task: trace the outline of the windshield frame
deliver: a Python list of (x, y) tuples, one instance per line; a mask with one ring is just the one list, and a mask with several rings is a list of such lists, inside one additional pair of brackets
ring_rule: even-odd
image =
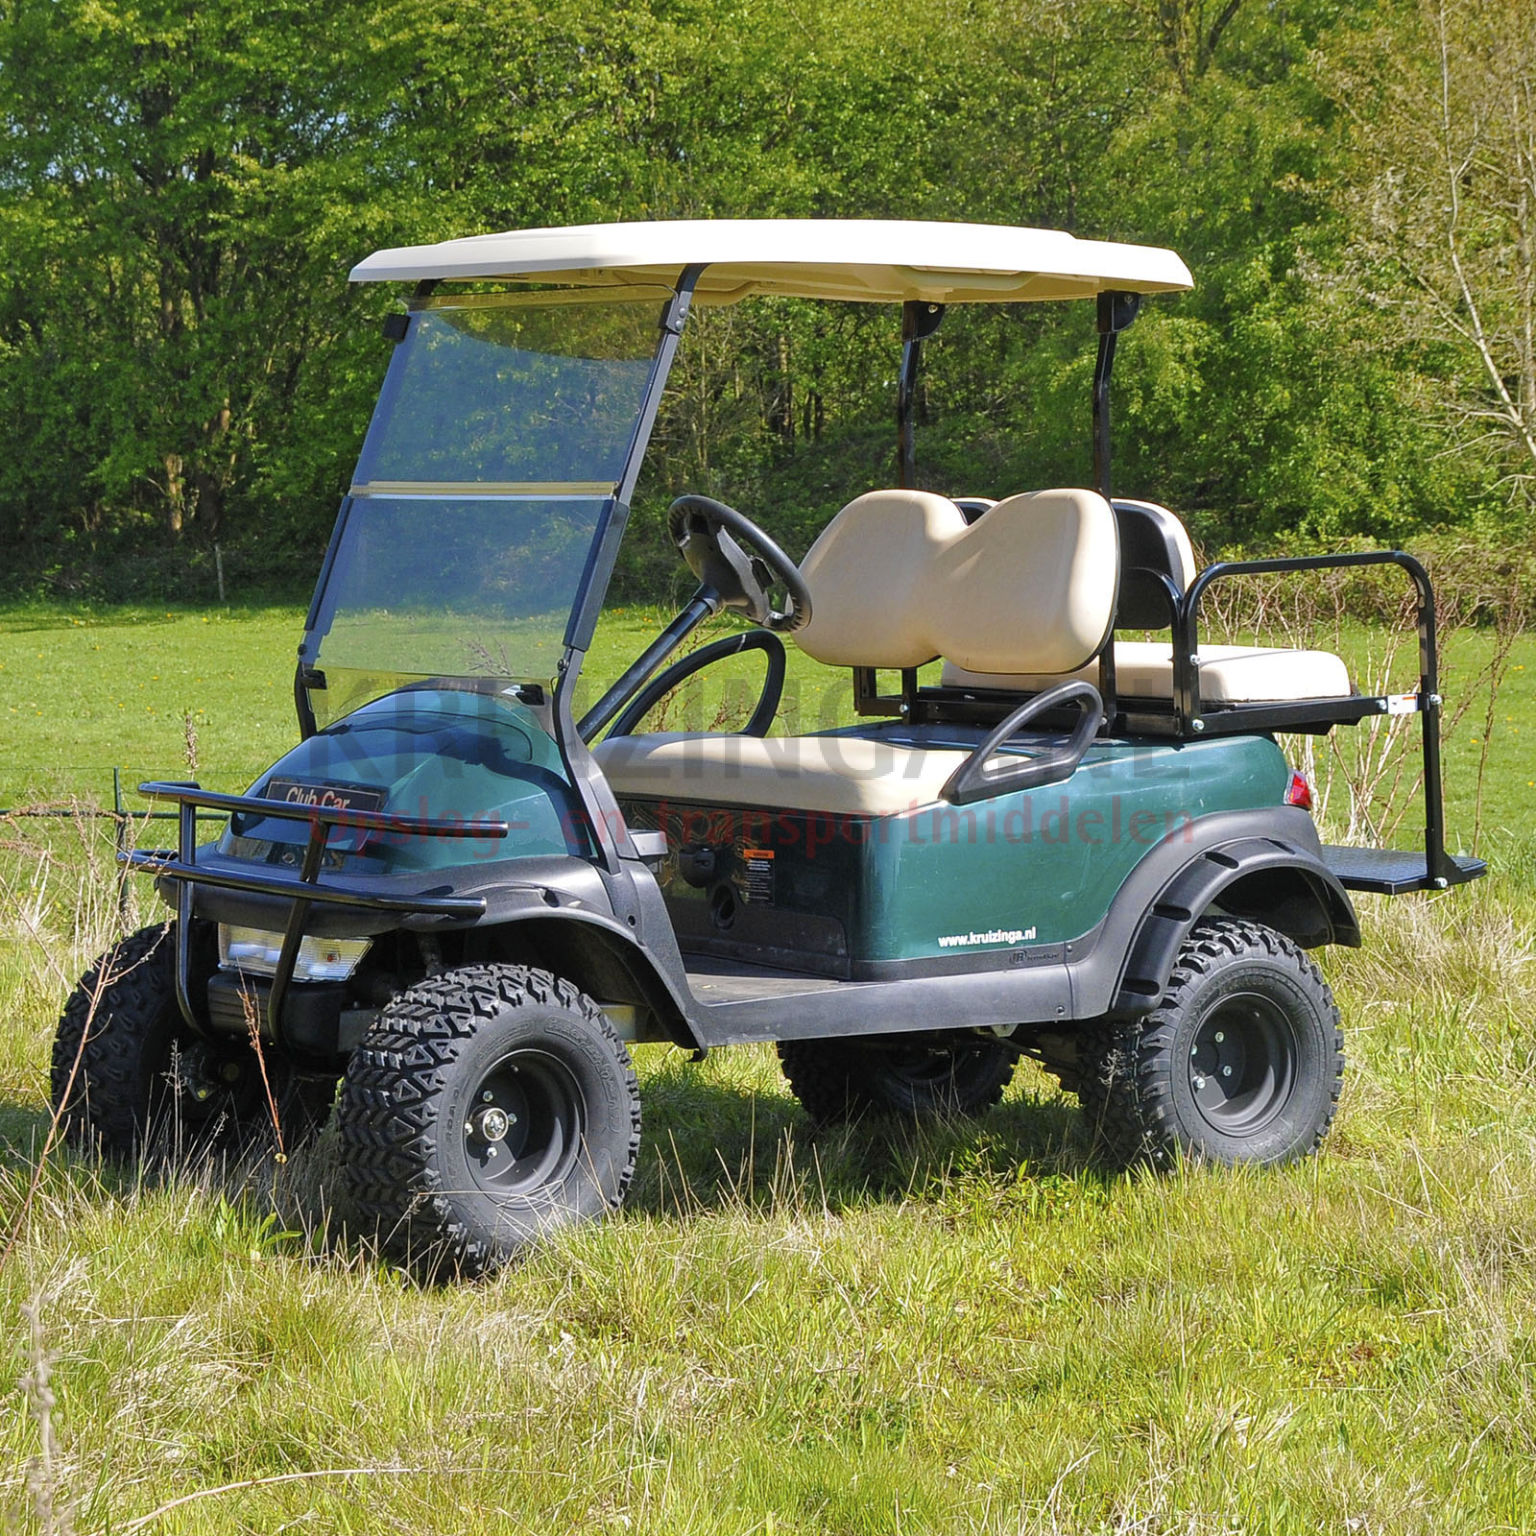
[[(576, 727), (573, 700), (581, 666), (596, 629), (631, 510), (631, 502), (665, 388), (704, 264), (684, 267), (661, 313), (655, 349), (619, 479), (602, 507), (573, 596), (564, 635), (564, 650), (556, 670), (550, 731), (589, 822), (599, 860), (610, 872), (618, 873), (622, 860), (638, 857), (616, 799)], [(338, 513), (307, 614), (294, 677), (294, 698), (302, 740), (318, 730), (310, 689), (324, 686), (324, 676), (315, 665), (329, 621), (326, 601), (353, 501), (349, 494)], [(399, 371), (391, 366), (381, 388), (381, 398), (398, 385)], [(429, 298), (439, 284), (428, 281), (419, 284), (413, 297), (418, 302)], [(406, 334), (397, 317), (385, 333), (399, 340)], [(603, 297), (621, 297), (605, 290)]]
[[(601, 503), (571, 596), (561, 639), (563, 653), (552, 675), (560, 677), (572, 671), (591, 642), (613, 572), (636, 483), (701, 267), (685, 268), (674, 287), (652, 285), (526, 294), (529, 304), (618, 304), (664, 300), (645, 381), (616, 479), (581, 487), (582, 499)], [(310, 690), (324, 686), (322, 648), (338, 610), (338, 562), (346, 545), (348, 526), (360, 495), (377, 493), (371, 485), (353, 484), (341, 503), (306, 616), (305, 631), (298, 650), (295, 697), (301, 732), (306, 737), (318, 727)], [(446, 306), (433, 300), (437, 283), (422, 283), (410, 301), (412, 315), (392, 317), (385, 330), (397, 343), (405, 338), (412, 316)], [(394, 405), (404, 373), (398, 351), (385, 374), (373, 418), (376, 422)], [(576, 487), (551, 482), (547, 487), (522, 486), (507, 499), (549, 500), (570, 497)], [(448, 303), (461, 308), (496, 302), (496, 298), (472, 294), (453, 297)], [(505, 487), (486, 485), (486, 495), (506, 496)], [(474, 482), (464, 482), (463, 490), (471, 494)]]

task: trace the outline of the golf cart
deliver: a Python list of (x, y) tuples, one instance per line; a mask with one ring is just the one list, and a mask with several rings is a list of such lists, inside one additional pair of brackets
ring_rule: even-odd
[[(180, 808), (178, 848), (129, 852), (176, 913), (103, 957), (68, 1002), (55, 1044), (53, 1094), (71, 1138), (129, 1157), (165, 1133), (213, 1139), (270, 1119), (291, 1136), (335, 1102), (340, 1149), (356, 1203), (393, 1254), (477, 1271), (506, 1259), (553, 1226), (616, 1209), (637, 1161), (641, 1110), (627, 1045), (775, 1042), (791, 1087), (812, 1118), (977, 1111), (1000, 1098), (1019, 1055), (1039, 1060), (1079, 1097), (1107, 1157), (1278, 1164), (1314, 1151), (1334, 1116), (1343, 1065), (1338, 1009), (1307, 949), (1361, 941), (1350, 892), (1439, 890), (1482, 874), (1482, 864), (1446, 852), (1441, 821), (1434, 599), (1422, 566), (1400, 552), (1197, 566), (1185, 528), (1165, 507), (1111, 495), (1108, 393), (1117, 340), (1145, 297), (1191, 286), (1175, 254), (1028, 229), (929, 223), (746, 221), (636, 224), (514, 232), (376, 253), (352, 278), (414, 284), (407, 310), (385, 323), (396, 350), (309, 609), (294, 685), (301, 741), (241, 796), (157, 781), (142, 793)], [(691, 309), (758, 294), (900, 306), (899, 486), (859, 486), (797, 565), (749, 515), (699, 494), (673, 502), (667, 528), (695, 588), (679, 613), (590, 705), (578, 696), (654, 419)], [(955, 498), (915, 488), (913, 395), (920, 351), (950, 305), (1071, 299), (1096, 303), (1095, 486)], [(1215, 583), (1262, 572), (1393, 563), (1417, 587), (1421, 680), (1411, 695), (1364, 696), (1327, 652), (1202, 644), (1200, 601)], [(1324, 847), (1274, 732), (1314, 732), (1409, 711), (1421, 716), (1426, 816), (1422, 849)], [(640, 732), (648, 711), (694, 674), (746, 650), (763, 653), (762, 693), (743, 731)], [(784, 733), (785, 643), (851, 678), (855, 724)], [(689, 635), (722, 610), (750, 623), (676, 658)], [(218, 840), (199, 848), (197, 816), (228, 815)]]

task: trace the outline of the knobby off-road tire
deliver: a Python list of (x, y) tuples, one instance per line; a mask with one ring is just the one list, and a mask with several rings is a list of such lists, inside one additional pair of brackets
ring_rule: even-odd
[(1097, 1147), (1109, 1162), (1122, 1167), (1138, 1160), (1164, 1166), (1181, 1157), (1224, 1164), (1282, 1165), (1315, 1152), (1330, 1127), (1340, 1095), (1344, 1061), (1339, 1011), (1329, 988), (1313, 961), (1290, 940), (1263, 925), (1229, 918), (1207, 918), (1195, 925), (1181, 950), (1158, 1008), (1140, 1019), (1086, 1026), (1078, 1093)]
[(925, 1042), (829, 1040), (784, 1042), (777, 1047), (782, 1069), (791, 1089), (814, 1123), (824, 1126), (869, 1115), (921, 1120), (956, 1115), (976, 1115), (999, 1102), (1013, 1075), (1017, 1058), (1001, 1043), (971, 1040), (953, 1045), (935, 1045)]
[(481, 1273), (510, 1259), (556, 1226), (604, 1217), (621, 1204), (634, 1172), (640, 1140), (640, 1106), (636, 1078), (626, 1049), (597, 1005), (570, 983), (541, 970), (503, 964), (470, 965), (428, 978), (396, 997), (365, 1036), (347, 1067), (337, 1113), (343, 1165), (355, 1210), (391, 1255), (424, 1272)]
[[(175, 1161), (215, 1153), (246, 1152), (275, 1143), (271, 1109), (258, 1060), (247, 1041), (206, 1043), (186, 1028), (175, 997), (175, 923), (140, 929), (106, 952), (89, 969), (68, 1000), (54, 1038), (50, 1093), (68, 1143), (121, 1161), (147, 1154)], [(312, 1135), (324, 1113), (311, 1084), (299, 1080), (270, 1045), (262, 1054), (286, 1149)]]

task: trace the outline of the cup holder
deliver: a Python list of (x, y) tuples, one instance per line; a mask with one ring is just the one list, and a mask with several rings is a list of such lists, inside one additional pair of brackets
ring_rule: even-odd
[(729, 883), (722, 883), (715, 886), (709, 898), (710, 915), (715, 928), (726, 931), (733, 927), (738, 911), (738, 903), (735, 891)]

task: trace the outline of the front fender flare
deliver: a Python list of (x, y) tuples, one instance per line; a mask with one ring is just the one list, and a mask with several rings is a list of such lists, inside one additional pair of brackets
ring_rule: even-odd
[(616, 919), (591, 910), (549, 909), (522, 912), (467, 932), (467, 943), (477, 958), (533, 963), (570, 981), (599, 1001), (636, 1003), (648, 1010), (661, 1026), (661, 1037), (686, 1048), (698, 1048), (701, 1043), (691, 1022), (684, 980), (667, 975), (667, 966)]

